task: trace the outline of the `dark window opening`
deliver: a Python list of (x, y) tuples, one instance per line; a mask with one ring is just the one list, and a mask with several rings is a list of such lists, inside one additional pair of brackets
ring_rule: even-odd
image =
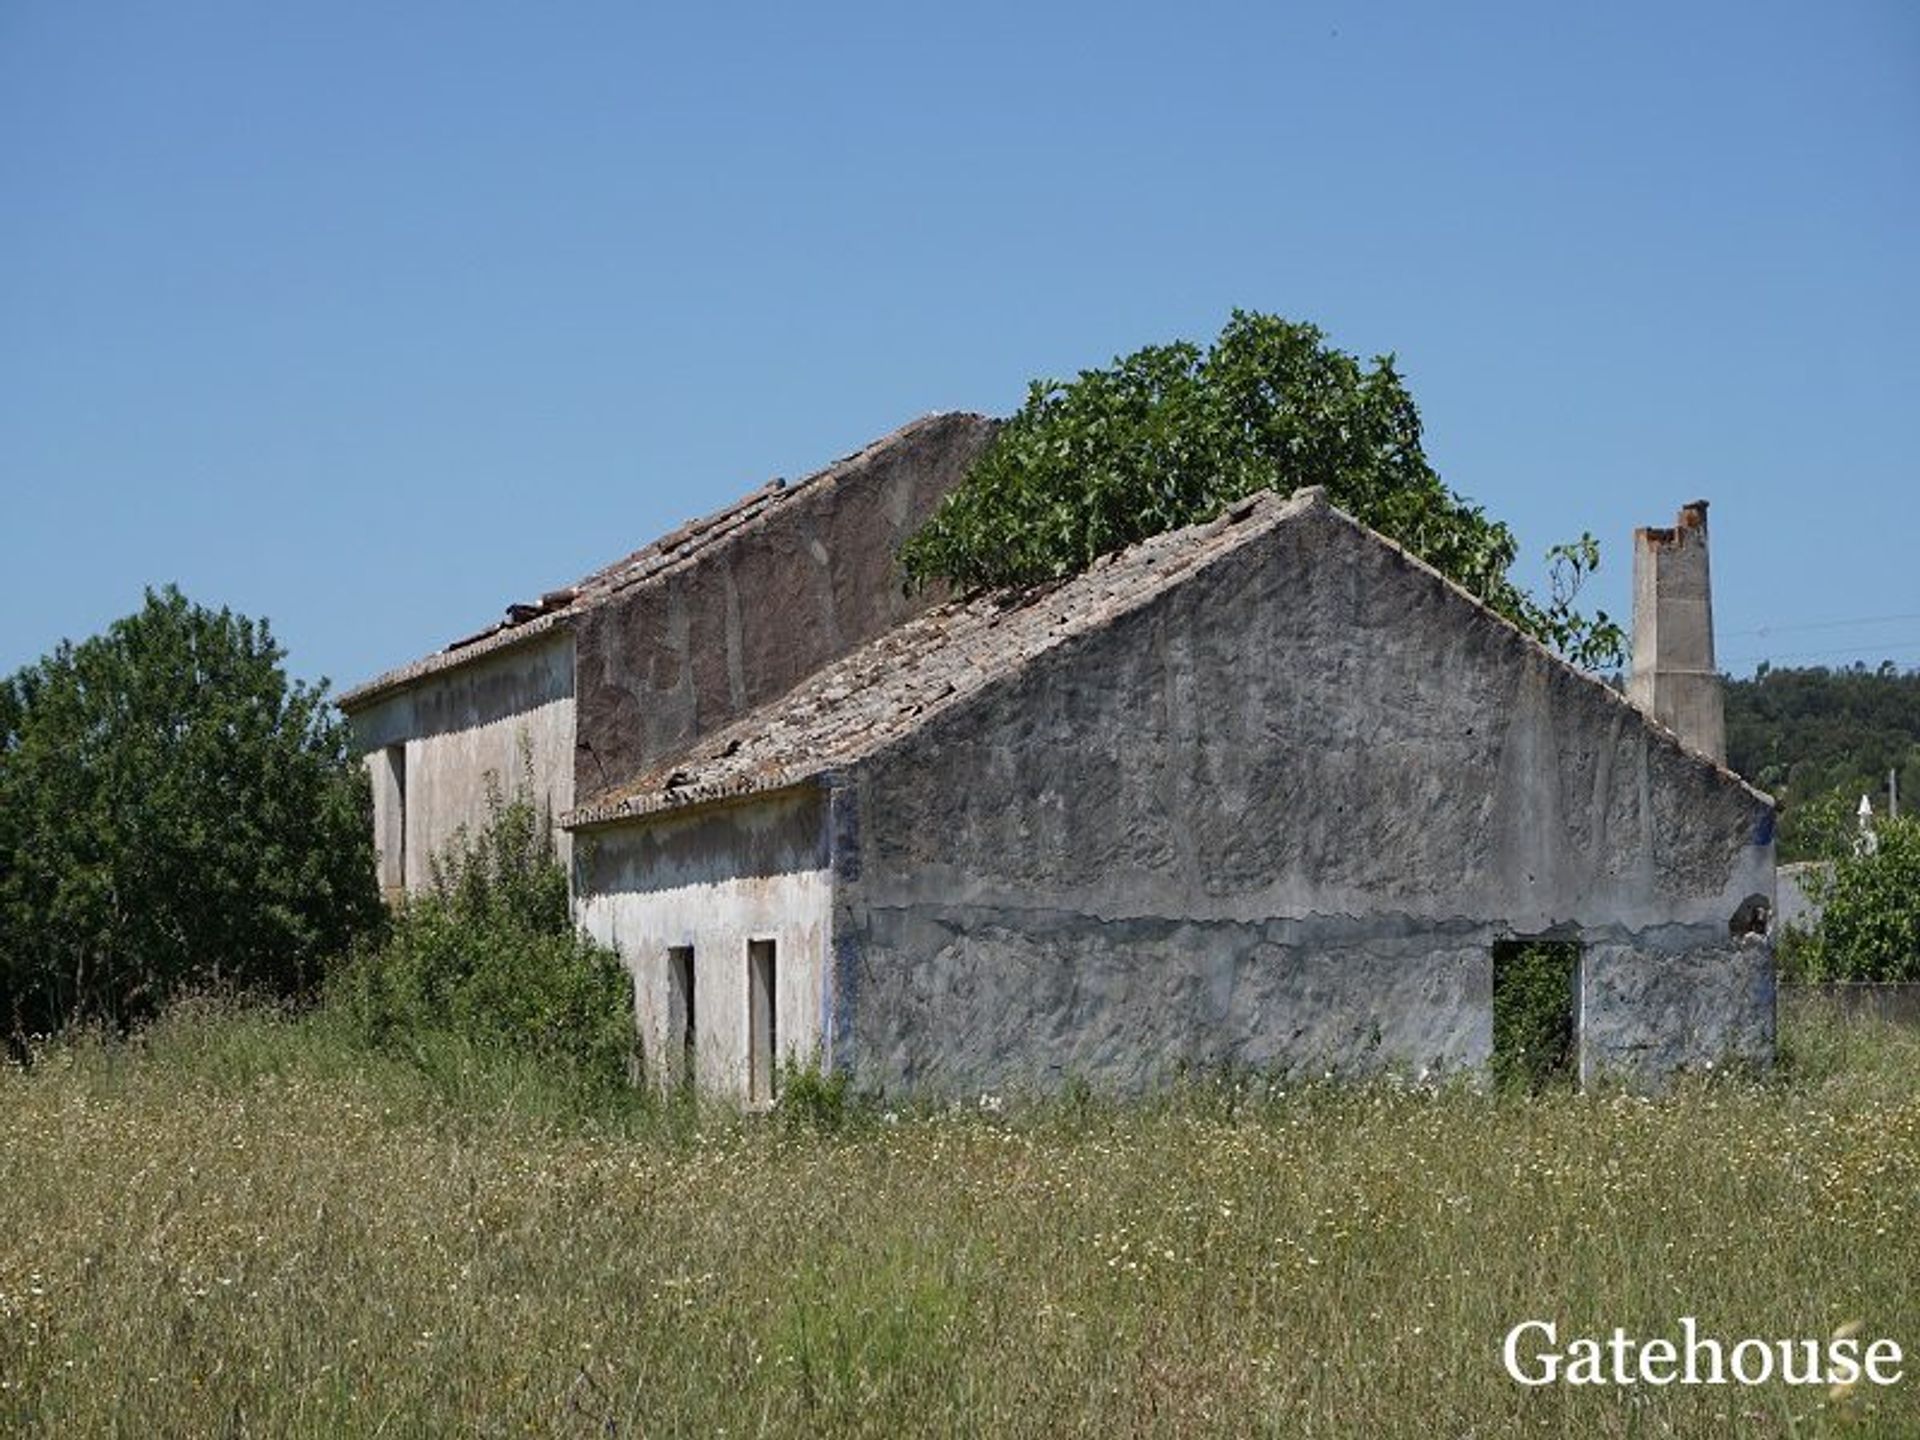
[(1578, 983), (1581, 946), (1576, 942), (1537, 940), (1498, 941), (1493, 950), (1493, 1076), (1498, 1087), (1536, 1093), (1552, 1086), (1575, 1082), (1578, 1048)]
[(774, 1073), (777, 1049), (776, 999), (777, 995), (775, 943), (767, 940), (749, 942), (749, 1010), (750, 1014), (749, 1077), (749, 1097), (753, 1103), (770, 1103), (774, 1097)]
[(692, 1085), (696, 1079), (697, 1033), (694, 950), (690, 945), (668, 949), (668, 1002), (666, 1046), (670, 1065), (675, 1067), (674, 1079), (682, 1085)]

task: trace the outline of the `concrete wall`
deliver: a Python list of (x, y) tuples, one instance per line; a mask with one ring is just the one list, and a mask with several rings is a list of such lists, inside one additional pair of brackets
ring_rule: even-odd
[(1665, 937), (1644, 933), (1592, 944), (1582, 956), (1579, 977), (1580, 1052), (1579, 1073), (1583, 1084), (1614, 1076), (1631, 1082), (1657, 1079), (1680, 1068), (1696, 1069), (1733, 1062), (1764, 1065), (1771, 1062), (1776, 1030), (1776, 977), (1771, 946), (1753, 936), (1735, 940), (1723, 934), (1716, 945), (1695, 929)]
[(1116, 1090), (1141, 1087), (1190, 1062), (1439, 1073), (1484, 1065), (1491, 1050), (1491, 946), (1501, 938), (1551, 935), (1583, 941), (1584, 1068), (1651, 1076), (1708, 1058), (1771, 1056), (1772, 966), (1764, 939), (1731, 940), (1728, 924), (1750, 894), (1773, 895), (1772, 809), (1402, 555), (1322, 507), (1229, 554), (1145, 608), (1055, 650), (846, 775), (835, 795), (835, 990), (844, 1016), (833, 1057), (869, 1085), (953, 1091), (1051, 1085), (1072, 1074)]
[[(404, 845), (406, 887), (417, 890), (429, 882), (431, 856), (446, 845), (461, 826), (477, 829), (487, 821), (487, 778), (491, 775), (508, 794), (520, 788), (525, 777), (523, 750), (532, 767), (532, 799), (558, 816), (573, 804), (574, 722), (572, 641), (566, 633), (552, 633), (528, 644), (512, 647), (407, 687), (350, 715), (356, 741), (365, 751), (374, 782), (376, 842), (382, 850), (382, 874), (390, 889), (400, 878), (394, 863), (394, 847)], [(389, 746), (404, 749), (404, 834), (399, 814), (400, 768)], [(564, 857), (569, 842), (564, 832), (555, 833)]]
[(589, 802), (729, 721), (781, 695), (813, 671), (921, 609), (926, 599), (905, 596), (894, 566), (898, 549), (992, 439), (994, 423), (980, 416), (955, 414), (920, 421), (806, 485), (758, 521), (659, 580), (638, 586), (585, 613), (576, 624), (579, 699), (576, 776), (580, 803)]
[(676, 1039), (669, 1034), (668, 951), (673, 946), (692, 946), (696, 979), (697, 1082), (704, 1091), (745, 1101), (748, 1075), (748, 945), (755, 940), (776, 942), (776, 1032), (780, 1062), (817, 1060), (822, 1056), (827, 1024), (826, 966), (831, 906), (822, 797), (811, 788), (744, 804), (588, 831), (576, 836), (576, 914), (586, 931), (620, 952), (634, 977), (637, 1021), (649, 1077), (656, 1081), (677, 1079)]
[(1831, 870), (1831, 862), (1812, 861), (1781, 865), (1778, 870), (1775, 923), (1777, 934), (1790, 927), (1808, 930), (1817, 925), (1821, 917), (1821, 907), (1814, 903), (1808, 893), (1808, 880), (1817, 874)]

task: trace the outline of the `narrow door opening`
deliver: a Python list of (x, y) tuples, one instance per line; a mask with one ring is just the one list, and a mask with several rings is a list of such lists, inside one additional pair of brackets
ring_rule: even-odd
[(749, 942), (750, 1075), (749, 1096), (752, 1103), (765, 1104), (774, 1100), (774, 1077), (778, 1046), (776, 1011), (777, 984), (775, 942), (767, 940)]
[(376, 807), (381, 886), (391, 901), (404, 893), (406, 883), (406, 818), (407, 800), (406, 745), (401, 743), (385, 746), (381, 753), (381, 764), (375, 767), (377, 782)]
[(672, 1083), (691, 1087), (697, 1078), (697, 1038), (694, 951), (692, 946), (670, 947), (667, 953), (668, 1004), (665, 1042), (667, 1063)]
[(1493, 1074), (1497, 1086), (1536, 1093), (1552, 1086), (1572, 1083), (1576, 1077), (1578, 980), (1581, 947), (1577, 942), (1517, 939), (1495, 943), (1493, 954)]
[(389, 747), (397, 797), (396, 818), (398, 857), (398, 882), (403, 888), (406, 882), (407, 860), (407, 785), (406, 747), (402, 744)]

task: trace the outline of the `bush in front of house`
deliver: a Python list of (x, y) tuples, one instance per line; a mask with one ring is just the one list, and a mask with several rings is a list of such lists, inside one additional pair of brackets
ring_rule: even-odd
[(426, 1036), (446, 1034), (563, 1063), (591, 1083), (624, 1084), (635, 1049), (632, 988), (618, 955), (579, 932), (571, 919), (566, 872), (555, 854), (550, 817), (525, 798), (504, 799), (496, 787), (489, 793), (489, 820), (477, 835), (462, 831), (434, 861), (430, 887), (400, 902), (383, 943), (362, 949), (344, 968), (332, 985), (332, 1000), (364, 1040), (381, 1048), (404, 1050)]
[(1804, 936), (1796, 936), (1792, 944), (1793, 961), (1801, 976), (1810, 981), (1920, 982), (1920, 819), (1905, 816), (1875, 820), (1872, 850), (1841, 855), (1828, 869), (1810, 874), (1807, 884), (1809, 898), (1819, 907), (1820, 918)]

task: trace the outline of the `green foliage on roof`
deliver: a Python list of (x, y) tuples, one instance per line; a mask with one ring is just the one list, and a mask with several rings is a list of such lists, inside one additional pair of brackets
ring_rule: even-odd
[(1599, 562), (1592, 536), (1553, 549), (1554, 594), (1541, 602), (1509, 577), (1518, 544), (1509, 528), (1445, 485), (1425, 457), (1419, 411), (1389, 355), (1366, 364), (1328, 344), (1319, 328), (1238, 310), (1208, 349), (1185, 341), (1148, 347), (1070, 381), (1036, 380), (1022, 409), (1003, 426), (994, 444), (902, 552), (910, 584), (943, 579), (964, 590), (1042, 583), (1081, 571), (1099, 557), (1157, 533), (1210, 518), (1224, 505), (1255, 491), (1324, 486), (1334, 504), (1403, 545), (1500, 613), (1582, 665), (1618, 664), (1623, 634), (1603, 613), (1587, 618), (1571, 606), (1581, 581)]

